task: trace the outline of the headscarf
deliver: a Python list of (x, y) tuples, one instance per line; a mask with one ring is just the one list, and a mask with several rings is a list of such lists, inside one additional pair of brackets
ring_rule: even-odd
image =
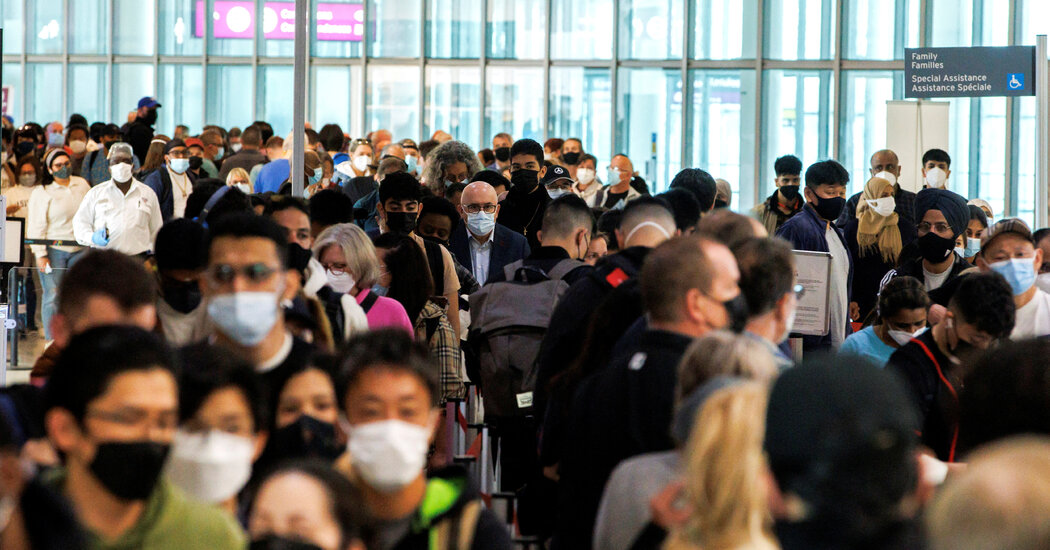
[(867, 200), (878, 200), (888, 187), (891, 192), (895, 190), (894, 185), (886, 179), (873, 177), (866, 184), (857, 208), (858, 228), (857, 238), (860, 256), (868, 256), (878, 252), (886, 263), (895, 264), (902, 249), (902, 241), (898, 223), (899, 216), (895, 211), (888, 216), (881, 216), (868, 204)]
[(929, 210), (938, 210), (942, 213), (953, 232), (954, 239), (964, 232), (969, 222), (970, 216), (966, 201), (963, 197), (951, 191), (941, 189), (927, 188), (922, 190), (917, 194), (915, 203), (916, 211), (916, 222), (920, 224)]

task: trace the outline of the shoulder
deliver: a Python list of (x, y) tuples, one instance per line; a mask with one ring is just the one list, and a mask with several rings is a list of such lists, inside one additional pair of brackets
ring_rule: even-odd
[(246, 541), (244, 533), (233, 518), (215, 507), (192, 501), (168, 482), (162, 481), (161, 490), (165, 491), (162, 514), (157, 526), (157, 537), (178, 538), (191, 537), (198, 547), (213, 550), (242, 549)]

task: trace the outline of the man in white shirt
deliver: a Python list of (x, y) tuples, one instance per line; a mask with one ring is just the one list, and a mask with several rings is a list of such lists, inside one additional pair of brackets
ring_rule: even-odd
[(493, 186), (484, 181), (475, 181), (464, 189), (461, 199), (461, 203), (457, 208), (465, 223), (455, 229), (451, 235), (449, 248), (461, 265), (469, 269), (482, 286), (493, 276), (502, 272), (505, 265), (526, 258), (531, 252), (525, 237), (496, 223), (500, 210), (497, 194)]
[(130, 145), (119, 143), (110, 149), (109, 162), (112, 178), (89, 190), (73, 219), (74, 236), (81, 245), (115, 250), (128, 255), (142, 255), (151, 251), (155, 237), (163, 222), (157, 195), (151, 189), (131, 176), (133, 160)]
[(1050, 295), (1038, 288), (1036, 284), (1036, 275), (1043, 261), (1043, 250), (1035, 246), (1030, 229), (1020, 219), (1012, 218), (999, 221), (987, 230), (982, 238), (981, 252), (976, 260), (981, 271), (993, 271), (1003, 276), (1010, 285), (1013, 292), (1016, 309), (1016, 322), (1009, 338), (1015, 340), (1050, 335)]

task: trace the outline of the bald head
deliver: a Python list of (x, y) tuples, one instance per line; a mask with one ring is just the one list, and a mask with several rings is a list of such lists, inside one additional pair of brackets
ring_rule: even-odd
[(395, 157), (405, 161), (405, 152), (403, 147), (400, 144), (392, 143), (382, 149), (381, 156), (380, 158)]
[(625, 210), (623, 218), (617, 231), (617, 238), (624, 248), (635, 246), (655, 247), (672, 237), (677, 229), (672, 212), (657, 199), (643, 199), (631, 202)]
[(870, 171), (872, 176), (884, 171), (891, 173), (896, 177), (900, 176), (901, 169), (899, 163), (898, 156), (892, 150), (886, 149), (877, 151), (873, 154), (870, 160)]
[(496, 217), (499, 213), (498, 196), (493, 186), (486, 182), (482, 181), (477, 181), (467, 185), (464, 189), (460, 199), (460, 204), (456, 206), (461, 216), (465, 221), (467, 218), (467, 208), (472, 206), (482, 208), (488, 205), (496, 205)]

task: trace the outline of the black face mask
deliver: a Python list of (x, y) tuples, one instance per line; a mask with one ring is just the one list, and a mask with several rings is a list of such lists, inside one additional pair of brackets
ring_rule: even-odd
[(338, 444), (334, 425), (304, 414), (291, 424), (273, 431), (268, 440), (264, 454), (260, 459), (261, 464), (274, 465), (287, 459), (317, 458), (332, 462), (343, 453), (344, 448)]
[(562, 158), (565, 163), (569, 165), (574, 165), (578, 164), (581, 154), (582, 153), (576, 152), (563, 153)]
[(197, 308), (200, 304), (202, 300), (199, 284), (195, 281), (191, 281), (185, 282), (181, 281), (163, 280), (161, 286), (164, 299), (173, 309), (180, 313), (185, 314), (189, 313)]
[(786, 200), (791, 201), (795, 201), (799, 196), (799, 185), (786, 185), (778, 188), (780, 193)]
[(407, 235), (415, 229), (417, 217), (417, 213), (413, 212), (386, 212), (386, 222), (389, 231), (399, 235)]
[(34, 151), (35, 146), (33, 142), (21, 142), (16, 145), (14, 149), (17, 156), (20, 157), (26, 155)]
[(322, 550), (319, 546), (303, 541), (277, 536), (270, 534), (259, 539), (253, 540), (249, 546), (249, 550)]
[(729, 324), (724, 328), (730, 330), (735, 333), (742, 333), (746, 326), (749, 316), (749, 309), (745, 298), (743, 294), (739, 294), (731, 300), (722, 303), (729, 319)]
[(836, 220), (841, 213), (846, 203), (846, 199), (842, 197), (824, 198), (817, 196), (817, 203), (813, 205), (814, 210), (825, 220), (832, 221)]
[(724, 208), (728, 206), (728, 203), (724, 200), (720, 199), (716, 199), (714, 203), (714, 208), (718, 209), (720, 208)]
[(143, 119), (148, 125), (152, 125), (156, 123), (158, 116), (157, 109), (149, 109), (146, 115)]
[(445, 240), (440, 240), (439, 238), (432, 236), (425, 236), (421, 235), (421, 238), (426, 241), (432, 242), (443, 246), (447, 248), (449, 247), (449, 241)]
[(537, 187), (539, 170), (519, 169), (511, 173), (511, 181), (514, 187), (519, 187), (526, 192), (531, 192)]
[(202, 157), (198, 156), (191, 156), (189, 159), (189, 165), (190, 169), (194, 170), (198, 170), (202, 165), (203, 161)]
[(496, 159), (501, 162), (506, 162), (510, 159), (511, 149), (510, 147), (499, 147), (494, 150), (494, 154)]
[(95, 456), (90, 465), (90, 470), (103, 486), (116, 497), (128, 501), (145, 500), (153, 491), (161, 474), (170, 449), (170, 445), (148, 441), (134, 441), (132, 442), (106, 442), (98, 444)]
[(934, 264), (942, 262), (951, 255), (955, 245), (955, 240), (944, 238), (936, 234), (931, 231), (918, 239), (918, 244), (920, 252), (923, 258), (929, 262)]

